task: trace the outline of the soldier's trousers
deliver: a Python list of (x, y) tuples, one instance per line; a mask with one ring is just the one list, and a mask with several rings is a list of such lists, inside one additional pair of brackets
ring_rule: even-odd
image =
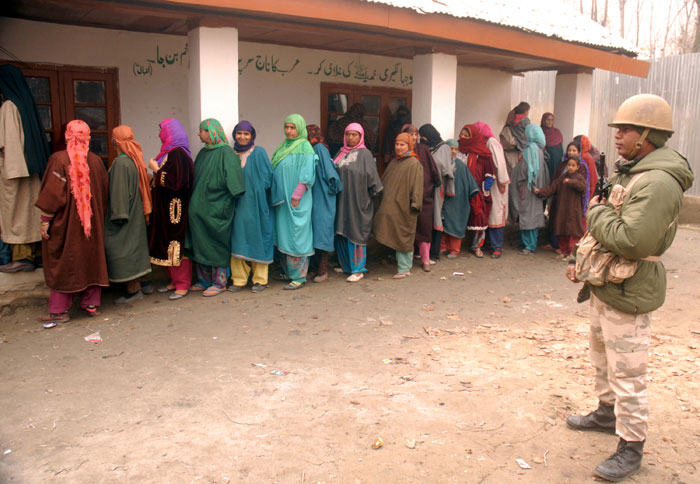
[(639, 314), (622, 313), (591, 294), (590, 303), (590, 321), (591, 325), (590, 344), (591, 358), (595, 371), (595, 392), (602, 403), (615, 406), (616, 424), (616, 434), (627, 441), (646, 441), (648, 422), (648, 399), (646, 378), (648, 362), (648, 350), (650, 343), (650, 329), (651, 313)]

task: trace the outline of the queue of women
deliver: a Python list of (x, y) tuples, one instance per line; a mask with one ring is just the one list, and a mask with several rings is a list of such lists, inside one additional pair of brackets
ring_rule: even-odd
[[(111, 133), (118, 154), (107, 171), (99, 157), (89, 151), (90, 128), (78, 119), (66, 125), (66, 150), (54, 153), (49, 160), (36, 206), (41, 210), (42, 248), (46, 281), (50, 289), (49, 313), (39, 318), (47, 328), (68, 321), (73, 297), (80, 294), (80, 306), (89, 316), (99, 314), (102, 287), (122, 283), (125, 291), (114, 303), (127, 304), (154, 290), (147, 278), (153, 264), (167, 268), (168, 283), (156, 289), (175, 301), (194, 291), (211, 298), (227, 290), (237, 293), (249, 285), (253, 293), (266, 290), (269, 276), (286, 281), (285, 290), (298, 290), (310, 280), (319, 283), (329, 278), (329, 254), (335, 252), (338, 266), (331, 270), (345, 273), (348, 283), (358, 283), (367, 271), (367, 245), (370, 237), (396, 252), (396, 279), (410, 277), (415, 255), (427, 273), (443, 254), (455, 259), (468, 232), (474, 233), (469, 249), (480, 259), (488, 246), (494, 259), (502, 255), (506, 218), (519, 221), (524, 255), (535, 250), (538, 230), (545, 224), (543, 197), (556, 197), (549, 211), (558, 250), (565, 254), (582, 234), (583, 212), (595, 170), (578, 156), (591, 148), (585, 136), (569, 145), (565, 157), (550, 114), (543, 116), (542, 127), (530, 124), (527, 109), (519, 106), (512, 111), (498, 141), (487, 123), (465, 124), (456, 140), (444, 140), (432, 124), (417, 127), (406, 123), (395, 138), (393, 158), (380, 178), (374, 156), (366, 146), (363, 125), (355, 123), (346, 124), (342, 148), (331, 156), (319, 127), (292, 113), (283, 123), (284, 139), (269, 157), (265, 149), (255, 144), (256, 130), (249, 121), (240, 121), (233, 130), (233, 147), (216, 119), (205, 119), (199, 126), (199, 137), (203, 145), (193, 161), (186, 130), (178, 120), (170, 118), (160, 122), (161, 151), (147, 162), (130, 126), (119, 126)], [(268, 274), (274, 260), (279, 264), (280, 274)]]

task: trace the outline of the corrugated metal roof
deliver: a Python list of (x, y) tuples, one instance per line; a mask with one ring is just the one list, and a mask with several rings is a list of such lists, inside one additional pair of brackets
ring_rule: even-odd
[(547, 0), (416, 0), (362, 0), (371, 3), (378, 3), (396, 7), (411, 9), (422, 14), (443, 14), (455, 17), (487, 22), (566, 41), (611, 50), (617, 50), (637, 56), (641, 53), (632, 43), (613, 33), (591, 19), (572, 8), (557, 1)]

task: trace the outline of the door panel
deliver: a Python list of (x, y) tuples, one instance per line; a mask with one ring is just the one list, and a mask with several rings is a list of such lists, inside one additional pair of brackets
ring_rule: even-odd
[(378, 170), (380, 174), (384, 171), (385, 163), (383, 149), (384, 137), (392, 116), (400, 105), (411, 106), (411, 90), (402, 89), (326, 83), (321, 83), (321, 117), (323, 124), (322, 128), (324, 135), (328, 140), (328, 130), (330, 125), (345, 114), (350, 106), (356, 103), (361, 103), (365, 108), (365, 119), (377, 136), (377, 141), (372, 151), (377, 160)]

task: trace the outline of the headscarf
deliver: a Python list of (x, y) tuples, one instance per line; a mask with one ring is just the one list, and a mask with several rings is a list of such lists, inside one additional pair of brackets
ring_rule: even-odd
[(419, 134), (426, 139), (425, 144), (432, 149), (436, 148), (440, 143), (443, 143), (441, 136), (437, 129), (431, 124), (425, 124), (419, 128)]
[(89, 151), (90, 135), (90, 128), (83, 120), (72, 120), (67, 125), (65, 135), (68, 156), (70, 161), (68, 172), (71, 183), (71, 190), (76, 203), (76, 207), (83, 231), (87, 239), (91, 234), (91, 220), (92, 214), (91, 199), (90, 170), (87, 161), (87, 156)]
[(540, 161), (539, 154), (546, 145), (546, 142), (544, 134), (540, 126), (531, 124), (526, 127), (525, 132), (528, 142), (522, 154), (523, 159), (527, 164), (527, 176), (528, 174), (527, 184), (528, 190), (532, 190), (535, 182), (539, 175), (540, 167)]
[(446, 142), (447, 145), (451, 147), (457, 147), (459, 146), (459, 142), (455, 139), (448, 139)]
[(492, 154), (486, 143), (485, 139), (477, 127), (473, 125), (466, 125), (461, 129), (466, 129), (470, 134), (470, 138), (458, 138), (459, 150), (462, 154), (473, 153), (477, 155), (491, 158)]
[(307, 138), (306, 124), (304, 118), (299, 114), (294, 113), (288, 116), (284, 121), (283, 126), (289, 123), (294, 124), (297, 130), (298, 136), (292, 139), (287, 138), (279, 144), (272, 155), (271, 162), (273, 169), (288, 155), (298, 153), (314, 153), (313, 149)]
[(474, 125), (485, 139), (486, 140), (490, 139), (491, 138), (495, 138), (495, 136), (489, 124), (480, 121), (476, 123), (474, 123)]
[(334, 161), (336, 164), (347, 154), (355, 150), (362, 148), (366, 148), (364, 141), (364, 131), (362, 127), (359, 123), (350, 123), (345, 129), (345, 134), (349, 131), (355, 131), (360, 133), (360, 140), (358, 144), (352, 147), (348, 146), (344, 135), (344, 145), (340, 149)]
[[(234, 141), (234, 150), (239, 153), (244, 152), (252, 148), (254, 145), (256, 134), (255, 128), (253, 126), (250, 122), (246, 120), (242, 120), (235, 126), (232, 133)], [(246, 131), (251, 133), (251, 138), (250, 142), (246, 145), (240, 145), (236, 139), (235, 134), (239, 131)]]
[(407, 132), (403, 132), (398, 134), (396, 138), (395, 142), (401, 141), (407, 144), (409, 149), (405, 154), (399, 157), (397, 154), (397, 159), (402, 160), (409, 157), (414, 156), (412, 157), (417, 157), (413, 150), (415, 146), (415, 143), (412, 136)]
[(188, 134), (180, 122), (174, 118), (167, 118), (159, 123), (160, 131), (159, 136), (162, 143), (161, 150), (155, 158), (159, 166), (160, 166), (168, 153), (175, 148), (182, 148), (191, 157)]
[(320, 127), (315, 124), (310, 124), (306, 126), (308, 135), (308, 139), (312, 146), (314, 146), (319, 143), (324, 144), (325, 146), (325, 141)]
[(26, 166), (29, 174), (37, 174), (42, 178), (51, 152), (45, 136), (44, 127), (32, 94), (20, 69), (10, 64), (0, 66), (0, 91), (4, 97), (16, 106), (20, 115), (24, 137), (24, 153)]
[(523, 114), (516, 114), (515, 111), (520, 105), (509, 112), (506, 125), (511, 127), (511, 131), (516, 140), (516, 149), (522, 152), (525, 148), (527, 144), (527, 137), (525, 131), (527, 126), (531, 124), (529, 118)]
[(418, 128), (414, 125), (407, 123), (401, 127), (401, 133), (409, 133), (411, 134), (418, 133)]
[(143, 206), (144, 215), (147, 216), (152, 212), (152, 205), (149, 180), (143, 156), (141, 145), (135, 141), (133, 131), (131, 127), (125, 125), (121, 125), (114, 128), (112, 132), (112, 136), (118, 148), (130, 158), (134, 163), (137, 169), (139, 178), (139, 188)]
[(228, 141), (223, 129), (219, 121), (213, 118), (209, 118), (204, 120), (200, 123), (199, 128), (209, 132), (211, 140), (211, 144), (204, 145), (208, 149), (215, 149), (224, 146), (228, 146)]
[(563, 142), (563, 136), (560, 130), (553, 126), (549, 128), (545, 126), (545, 120), (550, 116), (554, 117), (551, 112), (547, 112), (542, 115), (540, 126), (544, 133), (546, 141), (546, 146), (560, 146)]

